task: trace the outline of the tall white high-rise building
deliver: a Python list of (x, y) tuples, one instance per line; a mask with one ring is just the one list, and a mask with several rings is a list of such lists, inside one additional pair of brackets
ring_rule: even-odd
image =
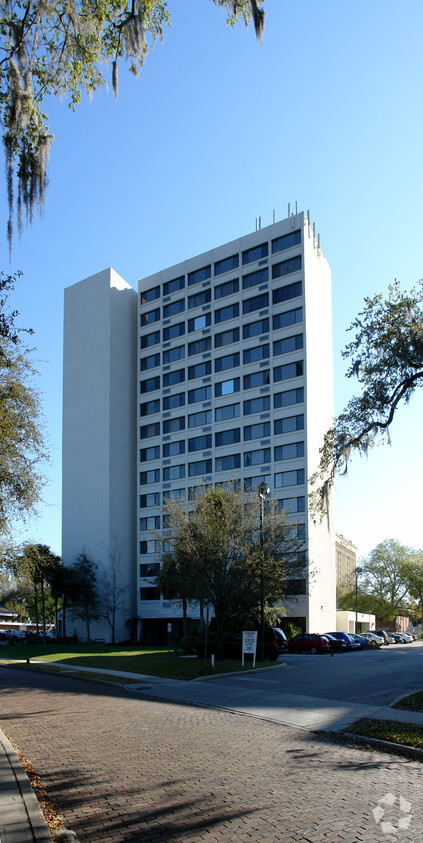
[[(101, 533), (108, 536), (108, 543), (130, 548), (124, 562), (128, 578), (138, 583), (126, 611), (142, 619), (143, 634), (163, 634), (166, 623), (182, 616), (178, 605), (163, 599), (153, 581), (160, 562), (160, 551), (150, 533), (161, 527), (161, 507), (165, 496), (187, 496), (193, 487), (223, 482), (235, 476), (254, 491), (263, 479), (297, 526), (298, 535), (308, 552), (305, 576), (289, 583), (286, 612), (312, 632), (336, 628), (335, 577), (335, 539), (332, 531), (333, 517), (320, 524), (308, 513), (308, 479), (318, 465), (320, 445), (333, 417), (333, 380), (330, 270), (306, 214), (296, 213), (283, 220), (140, 280), (137, 317), (134, 308), (134, 292), (110, 270), (69, 288), (65, 302), (63, 559), (68, 564), (77, 547), (84, 545), (95, 555)], [(104, 338), (102, 322), (105, 313), (112, 331)], [(103, 305), (96, 307), (97, 293)], [(117, 425), (107, 423), (114, 416)]]

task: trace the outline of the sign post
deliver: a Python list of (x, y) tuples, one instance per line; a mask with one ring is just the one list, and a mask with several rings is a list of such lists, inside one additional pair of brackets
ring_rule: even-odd
[(172, 624), (171, 622), (167, 624), (168, 642), (168, 654), (170, 657), (170, 643), (172, 628)]
[(242, 634), (242, 666), (244, 666), (244, 653), (253, 654), (253, 668), (255, 668), (256, 657), (257, 639), (257, 631), (246, 631), (244, 630)]

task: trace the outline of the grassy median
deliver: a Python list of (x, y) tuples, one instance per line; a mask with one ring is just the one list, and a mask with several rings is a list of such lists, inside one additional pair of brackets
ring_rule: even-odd
[[(245, 667), (242, 669), (241, 660), (229, 659), (217, 661), (213, 670), (210, 659), (205, 662), (201, 659), (181, 656), (163, 646), (114, 646), (94, 644), (69, 644), (65, 645), (50, 643), (45, 645), (41, 644), (21, 645), (8, 645), (0, 647), (0, 663), (10, 665), (10, 660), (25, 667), (27, 658), (31, 661), (30, 667), (57, 662), (69, 667), (94, 668), (103, 671), (118, 671), (177, 679), (190, 680), (203, 675), (210, 675), (252, 669), (252, 661), (245, 661)], [(275, 663), (256, 661), (256, 667), (267, 667)]]

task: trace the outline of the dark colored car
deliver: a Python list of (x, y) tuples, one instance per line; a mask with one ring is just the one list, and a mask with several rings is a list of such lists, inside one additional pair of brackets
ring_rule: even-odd
[(367, 638), (356, 633), (349, 633), (350, 638), (351, 638), (358, 643), (361, 649), (366, 649), (370, 647), (370, 642)]
[(313, 654), (330, 652), (330, 644), (327, 638), (319, 634), (301, 633), (288, 641), (288, 651), (291, 653), (309, 653)]
[[(288, 645), (287, 639), (283, 631), (279, 628), (265, 628), (265, 645), (269, 645), (276, 651), (277, 655), (279, 655), (287, 651)], [(259, 635), (260, 638), (260, 632)]]
[(329, 634), (336, 638), (345, 642), (347, 650), (356, 650), (360, 649), (360, 644), (353, 640), (351, 636), (347, 633), (343, 632), (331, 632), (327, 634)]
[(339, 639), (330, 634), (325, 633), (324, 637), (328, 640), (330, 645), (331, 649), (334, 653), (345, 652), (347, 648), (346, 642), (341, 639)]

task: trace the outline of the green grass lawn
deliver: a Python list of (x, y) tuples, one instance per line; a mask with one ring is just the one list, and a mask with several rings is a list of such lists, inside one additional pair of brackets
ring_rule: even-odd
[[(237, 671), (242, 671), (241, 659), (217, 661), (213, 672), (209, 658), (205, 664), (203, 659), (187, 658), (177, 655), (171, 649), (170, 656), (166, 647), (158, 646), (114, 646), (89, 644), (78, 644), (58, 645), (54, 644), (8, 645), (0, 647), (0, 664), (4, 659), (21, 660), (31, 659), (31, 663), (43, 662), (44, 663), (57, 662), (74, 667), (95, 668), (105, 671), (112, 670), (187, 680), (206, 675)], [(256, 667), (270, 666), (275, 663), (256, 661)], [(244, 670), (251, 669), (253, 662), (246, 660)]]
[(423, 728), (416, 725), (397, 722), (364, 718), (348, 728), (348, 732), (366, 737), (374, 738), (420, 749), (423, 749)]
[(408, 710), (418, 712), (423, 712), (423, 691), (420, 691), (407, 696), (398, 701), (393, 707), (394, 708), (404, 710)]

